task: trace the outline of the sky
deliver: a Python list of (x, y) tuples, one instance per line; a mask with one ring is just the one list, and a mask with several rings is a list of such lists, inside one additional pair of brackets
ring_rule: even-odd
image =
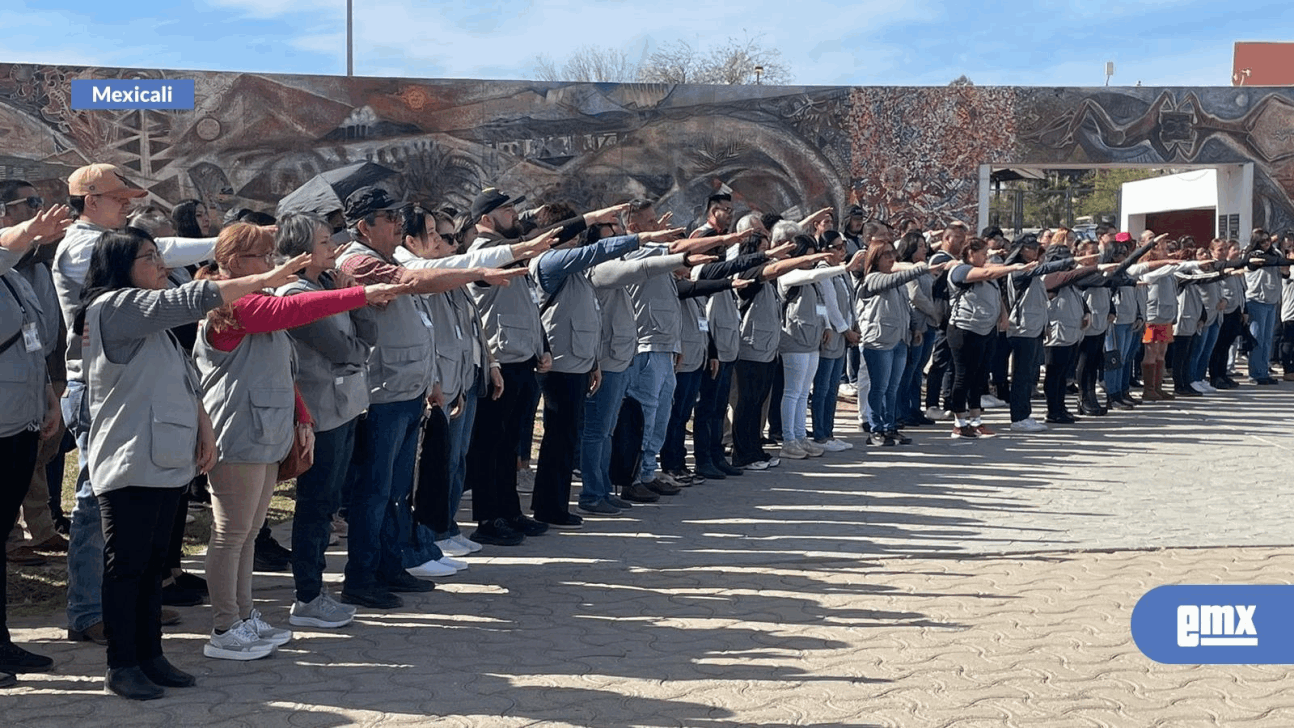
[[(532, 79), (537, 54), (560, 61), (581, 45), (622, 48), (637, 59), (664, 43), (682, 40), (702, 49), (731, 37), (752, 36), (781, 51), (797, 85), (944, 85), (964, 74), (978, 85), (1102, 86), (1106, 60), (1117, 64), (1111, 85), (1229, 85), (1235, 40), (1294, 41), (1294, 17), (1287, 0), (1126, 0), (954, 1), (932, 0), (751, 0), (731, 3), (688, 0), (485, 0), (430, 3), (413, 0), (355, 0), (355, 75), (432, 78)], [(343, 75), (345, 71), (345, 0), (228, 0), (101, 2), (82, 0), (5, 0), (0, 19), (0, 62)]]

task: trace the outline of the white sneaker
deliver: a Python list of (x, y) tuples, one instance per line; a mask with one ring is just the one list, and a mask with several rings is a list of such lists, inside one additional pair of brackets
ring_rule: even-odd
[(418, 566), (406, 569), (407, 573), (416, 577), (429, 577), (448, 576), (457, 573), (458, 569), (449, 565), (443, 563), (439, 560), (430, 560)]
[(829, 440), (830, 443), (834, 443), (841, 451), (854, 449), (854, 445), (850, 442), (837, 439), (833, 439)]
[(1192, 384), (1192, 386), (1199, 385), (1201, 389), (1197, 391), (1200, 391), (1205, 394), (1217, 393), (1219, 390), (1213, 387), (1209, 382), (1201, 380)]
[(773, 456), (767, 462), (769, 468), (777, 468), (780, 464), (780, 458)]
[(801, 446), (798, 441), (784, 442), (779, 456), (794, 459), (806, 459), (810, 455)]
[(453, 568), (460, 571), (468, 568), (470, 563), (445, 555), (437, 562), (443, 565)]
[(482, 545), (476, 542), (471, 540), (466, 536), (461, 533), (451, 538), (462, 546), (468, 549), (469, 553), (475, 553), (482, 550)]
[(815, 444), (827, 452), (839, 452), (847, 449), (845, 443), (832, 439), (822, 442), (813, 441)]
[(756, 460), (744, 466), (743, 465), (743, 470), (760, 471), (768, 470), (770, 466), (768, 461), (760, 460)]
[(260, 639), (278, 647), (292, 640), (293, 634), (290, 630), (275, 628), (263, 620), (260, 612), (253, 608), (248, 617), (244, 622), (257, 634)]
[(852, 395), (857, 395), (857, 389), (856, 385), (851, 383), (845, 382), (840, 385), (839, 390), (844, 393)]
[(1190, 388), (1197, 393), (1204, 394), (1208, 393), (1208, 391), (1201, 382), (1197, 381), (1189, 384)]
[(993, 408), (1000, 408), (1006, 406), (1006, 402), (990, 394), (982, 394), (980, 402), (982, 408), (986, 409)]
[(354, 618), (354, 612), (349, 611), (342, 605), (333, 601), (325, 594), (322, 593), (309, 603), (296, 601), (291, 608), (289, 619), (290, 625), (323, 628), (338, 628), (348, 625)]
[(255, 630), (243, 621), (234, 624), (229, 630), (222, 634), (212, 633), (208, 642), (203, 646), (203, 653), (207, 658), (246, 661), (263, 658), (271, 654), (275, 649), (275, 645), (260, 639)]
[(929, 419), (939, 421), (947, 419), (946, 411), (938, 407), (930, 407), (925, 412), (925, 416)]
[(468, 547), (451, 538), (435, 541), (435, 545), (447, 556), (451, 556), (455, 557), (468, 555), (472, 552)]
[(1010, 431), (1032, 433), (1046, 431), (1050, 429), (1044, 424), (1037, 422), (1034, 418), (1030, 417), (1023, 420), (1011, 423), (1010, 427)]
[(822, 447), (807, 438), (802, 438), (798, 440), (798, 442), (802, 449), (812, 457), (820, 457), (827, 451)]

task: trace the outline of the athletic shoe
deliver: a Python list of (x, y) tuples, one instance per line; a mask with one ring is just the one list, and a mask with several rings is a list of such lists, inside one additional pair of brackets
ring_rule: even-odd
[(263, 620), (260, 612), (253, 608), (248, 617), (244, 622), (257, 634), (260, 639), (277, 647), (286, 643), (292, 639), (293, 634), (290, 630), (275, 628)]
[(718, 480), (724, 480), (728, 476), (716, 466), (710, 463), (703, 463), (698, 465), (696, 471), (697, 475), (705, 479)]
[(868, 446), (892, 446), (897, 445), (895, 441), (886, 437), (884, 433), (874, 432), (869, 434), (867, 441)]
[(987, 409), (1004, 407), (1007, 403), (993, 395), (989, 394), (982, 394), (980, 402), (982, 408)]
[(674, 484), (664, 477), (663, 478), (661, 473), (657, 473), (653, 480), (640, 483), (642, 486), (654, 494), (671, 496), (676, 495), (681, 492), (681, 487)]
[(361, 606), (372, 609), (396, 609), (403, 606), (403, 600), (392, 592), (380, 587), (375, 587), (370, 589), (352, 590), (343, 589), (341, 593), (341, 600), (343, 604)]
[[(475, 553), (482, 550), (482, 545), (470, 539), (466, 536), (460, 533), (450, 539), (467, 549), (469, 553)], [(455, 556), (459, 554), (451, 554)]]
[[(676, 470), (662, 471), (662, 474), (666, 476), (671, 482), (680, 487), (691, 487), (698, 484), (698, 480), (694, 474), (686, 469)], [(700, 478), (700, 482), (704, 482), (704, 478)]]
[(632, 503), (625, 500), (614, 494), (609, 494), (605, 499), (607, 503), (616, 508), (622, 510), (628, 510), (633, 507)]
[(720, 458), (711, 464), (726, 476), (739, 476), (743, 474), (743, 469), (732, 466), (728, 461), (723, 458)]
[(892, 443), (896, 443), (899, 445), (910, 445), (912, 442), (911, 438), (907, 437), (896, 431), (890, 431), (883, 434), (886, 440)]
[(648, 488), (645, 484), (639, 483), (634, 483), (622, 488), (621, 497), (625, 500), (637, 503), (653, 503), (659, 501), (660, 496)]
[(525, 535), (512, 527), (507, 519), (501, 518), (491, 520), (480, 523), (470, 537), (472, 541), (483, 544), (502, 546), (516, 546), (524, 541)]
[(766, 456), (765, 460), (768, 464), (768, 468), (777, 468), (780, 464), (780, 458), (772, 456)]
[(212, 633), (208, 642), (203, 646), (203, 653), (207, 658), (246, 661), (267, 657), (274, 651), (275, 645), (261, 639), (255, 630), (245, 622), (241, 621), (234, 624), (229, 630), (222, 634)]
[(828, 452), (840, 452), (848, 449), (847, 444), (837, 440), (829, 439), (821, 442), (815, 441), (814, 442), (817, 446)]
[(469, 568), (469, 563), (465, 561), (448, 556), (442, 556), (442, 558), (438, 560), (438, 563), (455, 569), (461, 571)]
[(1049, 429), (1044, 424), (1037, 422), (1034, 418), (1030, 417), (1010, 424), (1010, 430), (1016, 432), (1032, 433), (1046, 431)]
[(593, 503), (589, 504), (581, 503), (577, 505), (577, 509), (585, 513), (592, 515), (618, 515), (622, 510), (610, 504), (607, 499), (601, 499)]
[(1206, 388), (1203, 382), (1199, 381), (1189, 383), (1190, 388), (1196, 392), (1201, 394), (1205, 394), (1210, 391)]
[(797, 441), (803, 450), (811, 457), (821, 457), (826, 451), (825, 449), (806, 438), (802, 438)]
[(951, 436), (953, 438), (968, 438), (972, 439), (978, 437), (978, 433), (976, 429), (968, 424), (967, 425), (959, 426), (954, 425), (952, 429)]
[(580, 516), (567, 512), (563, 512), (553, 517), (537, 517), (536, 520), (541, 523), (545, 524), (554, 529), (569, 530), (573, 530), (581, 528), (583, 520)]
[(689, 487), (691, 484), (691, 480), (685, 480), (675, 474), (679, 471), (670, 472), (666, 471), (660, 471), (655, 474), (654, 482), (662, 482), (670, 486), (677, 488)]
[(933, 422), (941, 421), (947, 418), (944, 410), (938, 407), (930, 407), (925, 411), (924, 416)]
[(769, 461), (761, 460), (756, 460), (741, 467), (745, 470), (754, 471), (763, 471), (767, 470), (771, 467)]
[(997, 433), (993, 430), (981, 424), (974, 427), (978, 437), (985, 438), (990, 438), (996, 436)]
[(1204, 380), (1200, 380), (1198, 383), (1204, 388), (1206, 394), (1217, 393), (1219, 390), (1211, 386), (1208, 382)]
[(805, 459), (809, 457), (809, 453), (800, 445), (799, 441), (790, 441), (783, 444), (781, 449), (780, 456), (800, 460)]
[(542, 523), (524, 515), (517, 515), (508, 520), (510, 527), (528, 537), (541, 535), (547, 531), (549, 527), (546, 523)]
[(354, 618), (354, 612), (348, 608), (334, 601), (325, 594), (321, 594), (307, 604), (296, 600), (290, 611), (289, 623), (295, 626), (313, 627), (330, 629), (343, 627), (352, 622)]
[(468, 555), (473, 552), (468, 547), (451, 538), (435, 541), (435, 545), (447, 556), (451, 556), (455, 557)]

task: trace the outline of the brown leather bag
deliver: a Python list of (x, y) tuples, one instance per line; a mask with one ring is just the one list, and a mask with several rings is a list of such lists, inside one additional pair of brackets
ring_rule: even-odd
[(293, 479), (304, 473), (312, 467), (314, 460), (314, 452), (313, 443), (307, 448), (296, 434), (296, 427), (294, 424), (292, 446), (286, 457), (280, 462), (277, 477), (278, 483)]

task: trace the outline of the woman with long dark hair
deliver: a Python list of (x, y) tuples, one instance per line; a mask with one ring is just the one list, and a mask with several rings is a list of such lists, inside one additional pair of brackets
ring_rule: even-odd
[(106, 689), (125, 697), (144, 700), (163, 696), (163, 687), (186, 687), (194, 684), (194, 677), (173, 667), (162, 654), (160, 620), (161, 586), (170, 534), (181, 492), (197, 473), (209, 471), (216, 459), (216, 439), (198, 392), (196, 373), (168, 329), (199, 318), (254, 291), (294, 280), (290, 264), (236, 281), (199, 281), (168, 289), (167, 270), (150, 235), (131, 228), (121, 232), (106, 232), (94, 247), (82, 300), (71, 328), (85, 338), (84, 358), (90, 403), (89, 468), (95, 494), (100, 504), (105, 545), (102, 599), (105, 630), (108, 639)]
[[(906, 284), (913, 338), (908, 350), (899, 386), (896, 408), (899, 426), (913, 426), (934, 424), (935, 420), (927, 417), (922, 407), (921, 388), (925, 368), (930, 359), (942, 314), (933, 297), (934, 276), (919, 276)], [(904, 234), (895, 247), (897, 264), (902, 266), (923, 264), (927, 261), (928, 245), (924, 237), (919, 231), (911, 231)]]
[(180, 201), (172, 210), (171, 219), (176, 236), (187, 238), (205, 238), (211, 236), (212, 221), (208, 207), (200, 200), (191, 198)]

